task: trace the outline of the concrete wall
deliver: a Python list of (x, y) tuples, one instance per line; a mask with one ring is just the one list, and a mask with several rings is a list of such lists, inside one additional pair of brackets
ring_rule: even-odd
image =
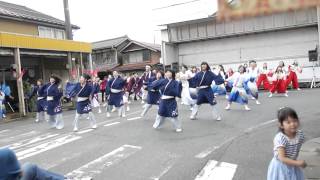
[(202, 61), (206, 61), (212, 64), (230, 64), (244, 62), (253, 59), (260, 61), (268, 61), (286, 59), (308, 58), (308, 50), (315, 49), (318, 42), (318, 33), (316, 27), (310, 27), (306, 28), (301, 28), (293, 30), (288, 30), (247, 35), (229, 38), (210, 40), (185, 43), (178, 44), (178, 49), (179, 64), (192, 64), (197, 65)]
[[(283, 13), (249, 18), (245, 18), (240, 20), (225, 22), (217, 22), (214, 17), (209, 18), (205, 19), (201, 19), (188, 22), (183, 22), (175, 24), (168, 25), (168, 30), (169, 42), (181, 42), (204, 39), (213, 38), (219, 38), (229, 36), (241, 35), (251, 33), (271, 31), (276, 30), (290, 28), (294, 28), (304, 26), (313, 25), (317, 24), (317, 13), (316, 8), (303, 10)], [(162, 34), (165, 35), (164, 31)]]
[(162, 42), (162, 53), (161, 57), (163, 58), (163, 64), (166, 65), (170, 65), (175, 62), (178, 62), (179, 57), (178, 54), (178, 50), (179, 52), (177, 45), (164, 42)]
[(0, 32), (6, 32), (22, 34), (37, 36), (38, 36), (38, 26), (34, 24), (17, 21), (2, 19), (0, 19)]

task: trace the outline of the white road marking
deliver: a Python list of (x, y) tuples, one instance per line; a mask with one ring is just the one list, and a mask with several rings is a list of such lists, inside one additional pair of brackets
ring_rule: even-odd
[(48, 133), (48, 134), (41, 135), (38, 137), (25, 140), (19, 141), (21, 142), (14, 143), (10, 145), (6, 146), (7, 147), (13, 150), (17, 150), (16, 149), (24, 147), (38, 142), (58, 136), (60, 134), (52, 134)]
[(36, 131), (35, 131), (31, 131), (23, 134), (16, 135), (6, 138), (1, 138), (0, 141), (3, 142), (9, 142), (16, 139), (23, 137), (34, 135), (41, 133)]
[(1, 129), (0, 134), (8, 132), (10, 130), (6, 129), (8, 130), (2, 130)]
[(253, 126), (251, 127), (246, 129), (244, 132), (247, 133), (251, 132), (256, 129), (260, 128), (269, 124), (273, 124), (272, 123), (277, 121), (277, 119), (272, 119), (274, 120), (267, 121), (263, 123), (257, 124), (259, 125)]
[(227, 139), (217, 146), (210, 147), (196, 155), (195, 157), (200, 159), (204, 158), (210, 154), (224, 145), (234, 140), (237, 136), (233, 136), (233, 137)]
[(176, 155), (169, 155), (171, 159), (167, 162), (165, 164), (165, 168), (163, 168), (163, 169), (160, 173), (159, 175), (153, 176), (149, 179), (154, 180), (159, 180), (172, 168), (176, 161), (176, 158), (180, 157)]
[(136, 117), (132, 118), (126, 120), (128, 121), (131, 121), (141, 119), (143, 117)]
[(67, 155), (67, 156), (60, 159), (57, 160), (59, 161), (51, 162), (53, 161), (45, 162), (49, 164), (41, 164), (41, 168), (46, 169), (51, 169), (60, 165), (73, 159), (78, 158), (81, 156), (82, 152), (74, 152), (71, 154)]
[(88, 129), (81, 131), (77, 132), (77, 134), (82, 134), (93, 131), (95, 129)]
[(224, 162), (219, 162), (212, 160), (211, 159), (197, 176), (195, 179), (196, 180), (232, 180), (236, 171), (237, 167), (237, 165)]
[(273, 119), (259, 124), (255, 126), (250, 127), (244, 130), (240, 135), (229, 138), (223, 142), (221, 144), (210, 147), (196, 155), (195, 157), (200, 159), (204, 158), (213, 152), (220, 148), (224, 145), (230, 142), (231, 142), (245, 133), (249, 133), (257, 129), (262, 127), (273, 123), (277, 121), (277, 119)]
[(119, 122), (115, 122), (113, 123), (106, 124), (103, 126), (107, 127), (121, 123)]
[(89, 179), (95, 175), (101, 173), (103, 169), (107, 168), (113, 165), (118, 163), (124, 159), (125, 159), (142, 149), (142, 147), (129, 145), (124, 145), (101, 157), (84, 165), (81, 167), (67, 174), (66, 176), (72, 179), (77, 180)]
[(66, 135), (66, 136), (53, 140), (49, 142), (44, 143), (34, 147), (21, 151), (17, 152), (16, 154), (18, 158), (18, 160), (21, 160), (41, 153), (55, 148), (71, 142), (72, 142), (81, 138), (80, 136), (70, 135)]

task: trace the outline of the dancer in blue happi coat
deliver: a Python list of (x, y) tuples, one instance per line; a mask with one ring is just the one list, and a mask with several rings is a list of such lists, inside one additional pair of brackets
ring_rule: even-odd
[(143, 84), (142, 89), (142, 102), (140, 103), (144, 104), (147, 99), (148, 87), (147, 88), (149, 80), (149, 79), (154, 78), (155, 74), (153, 73), (150, 65), (146, 65), (145, 67), (145, 71), (140, 79), (140, 82), (141, 80)]
[(114, 106), (118, 109), (118, 113), (119, 117), (123, 117), (125, 116), (125, 112), (123, 100), (124, 88), (126, 84), (126, 80), (120, 77), (119, 73), (117, 71), (113, 71), (113, 78), (109, 80), (108, 84), (110, 85), (110, 93), (108, 101), (107, 116), (108, 117), (110, 117), (110, 112), (112, 108), (112, 106)]
[(189, 78), (188, 80), (189, 86), (189, 90), (190, 96), (192, 100), (190, 104), (190, 108), (191, 112), (193, 110), (193, 106), (196, 104), (198, 95), (197, 90), (197, 83), (195, 79), (193, 78), (197, 73), (197, 69), (194, 65), (191, 69), (191, 73)]
[(256, 101), (256, 105), (257, 103), (259, 106), (260, 102), (258, 100), (258, 89), (256, 81), (258, 76), (258, 70), (257, 66), (256, 61), (253, 60), (249, 62), (249, 67), (247, 71), (247, 79), (245, 85), (245, 87), (247, 94), (252, 96), (252, 99)]
[(220, 74), (216, 75), (211, 71), (209, 66), (207, 62), (202, 62), (201, 65), (201, 71), (196, 74), (193, 78), (195, 82), (197, 82), (198, 95), (196, 104), (193, 108), (190, 118), (191, 120), (195, 120), (198, 112), (199, 106), (203, 104), (210, 104), (212, 107), (213, 116), (216, 120), (221, 121), (221, 117), (217, 110), (215, 106), (217, 103), (215, 99), (214, 100), (214, 95), (210, 87), (213, 81), (215, 81), (215, 84), (218, 85), (224, 83), (224, 79), (222, 78)]
[(181, 98), (182, 84), (175, 80), (175, 72), (171, 70), (167, 70), (165, 74), (165, 78), (153, 83), (152, 84), (151, 88), (157, 90), (155, 89), (160, 89), (161, 96), (159, 104), (159, 108), (153, 128), (157, 129), (161, 127), (163, 124), (165, 120), (165, 118), (170, 118), (174, 126), (176, 132), (180, 132), (182, 131), (180, 119), (179, 121), (178, 116), (178, 110), (176, 98), (177, 97)]
[(64, 122), (62, 116), (62, 110), (61, 101), (60, 101), (63, 94), (61, 88), (60, 90), (59, 85), (61, 81), (61, 79), (54, 75), (51, 75), (50, 79), (50, 83), (46, 85), (46, 89), (45, 89), (47, 108), (47, 113), (49, 116), (49, 123), (53, 128), (62, 129), (64, 126)]
[(152, 88), (154, 84), (163, 79), (163, 72), (159, 71), (158, 71), (154, 77), (149, 79), (148, 87), (147, 104), (144, 105), (144, 109), (141, 114), (142, 117), (145, 116), (145, 115), (152, 106), (153, 105), (158, 105), (161, 96), (160, 92), (158, 88)]
[(36, 118), (35, 122), (40, 122), (44, 120), (45, 120), (45, 112), (47, 108), (46, 103), (46, 95), (45, 88), (46, 90), (46, 85), (43, 84), (43, 80), (42, 79), (38, 79), (37, 81), (37, 85), (33, 87), (33, 89), (29, 97), (28, 97), (29, 99), (33, 97), (35, 95), (37, 95), (37, 103), (36, 101), (37, 109)]
[(80, 82), (76, 84), (76, 85), (72, 91), (71, 92), (70, 97), (76, 97), (76, 115), (74, 121), (74, 127), (73, 131), (78, 131), (78, 122), (80, 118), (83, 114), (88, 114), (89, 116), (91, 127), (92, 129), (96, 129), (97, 127), (95, 118), (93, 112), (92, 114), (92, 110), (90, 98), (92, 94), (93, 90), (92, 86), (93, 85), (88, 82), (91, 79), (89, 75), (85, 74), (80, 77)]

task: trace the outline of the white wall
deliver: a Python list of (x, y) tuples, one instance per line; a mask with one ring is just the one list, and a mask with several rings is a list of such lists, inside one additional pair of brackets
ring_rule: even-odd
[(253, 59), (260, 61), (267, 61), (289, 59), (308, 58), (308, 50), (315, 49), (318, 42), (318, 33), (316, 27), (310, 27), (306, 28), (303, 28), (292, 30), (262, 33), (229, 38), (183, 43), (178, 45), (178, 49), (179, 63), (197, 65), (201, 63), (201, 61), (206, 61), (212, 64), (230, 64), (244, 62)]

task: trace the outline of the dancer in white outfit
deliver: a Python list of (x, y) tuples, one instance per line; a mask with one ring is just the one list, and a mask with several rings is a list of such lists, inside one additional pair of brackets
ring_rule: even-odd
[(181, 71), (178, 75), (180, 82), (181, 80), (182, 85), (181, 102), (181, 104), (186, 105), (190, 105), (194, 104), (193, 101), (193, 100), (190, 95), (189, 88), (189, 84), (188, 79), (192, 77), (193, 77), (191, 71), (189, 71), (187, 66), (183, 65)]

